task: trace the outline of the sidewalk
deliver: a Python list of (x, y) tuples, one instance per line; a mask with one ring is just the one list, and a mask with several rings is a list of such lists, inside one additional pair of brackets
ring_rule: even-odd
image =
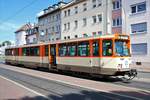
[(22, 100), (20, 99), (25, 100), (26, 99), (27, 100), (29, 98), (40, 97), (40, 96), (30, 91), (26, 88), (22, 86), (22, 87), (18, 84), (13, 82), (13, 81), (8, 80), (10, 79), (5, 79), (4, 77), (0, 76), (0, 100), (7, 100), (11, 99), (12, 100)]

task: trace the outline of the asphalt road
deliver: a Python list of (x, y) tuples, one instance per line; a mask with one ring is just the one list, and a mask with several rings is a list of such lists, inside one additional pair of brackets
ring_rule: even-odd
[[(48, 100), (46, 99), (55, 100), (100, 100), (98, 99), (103, 100), (132, 100), (130, 99), (132, 98), (119, 95), (116, 95), (111, 93), (96, 91), (89, 89), (67, 84), (54, 81), (39, 77), (32, 76), (27, 74), (25, 74), (11, 70), (3, 68), (0, 68), (0, 76), (2, 76), (6, 78), (16, 82), (30, 89), (42, 94), (42, 95), (46, 96), (46, 98), (42, 96), (28, 97), (26, 97), (28, 99), (24, 99), (25, 97), (20, 98), (26, 100), (30, 99), (33, 100)], [(132, 82), (128, 83), (123, 83), (123, 82), (119, 80), (105, 79), (107, 80), (99, 79), (94, 79), (94, 81), (103, 82), (114, 84), (116, 84), (124, 86), (138, 88), (144, 90), (150, 91), (150, 81), (146, 82), (145, 81), (141, 81), (133, 80)], [(150, 73), (147, 73), (139, 72), (138, 77), (139, 80), (142, 79), (146, 78), (149, 79)], [(150, 95), (145, 93), (147, 92), (142, 92), (146, 94), (143, 97), (139, 95), (136, 96), (139, 97), (145, 100), (149, 100)], [(0, 64), (1, 66), (5, 66), (4, 64)], [(124, 94), (128, 95), (129, 93), (128, 94), (124, 93)], [(132, 94), (131, 92), (130, 94)]]
[[(118, 99), (125, 100), (131, 100), (131, 98), (125, 97), (120, 96), (108, 93), (95, 91), (88, 89), (83, 88), (70, 85), (56, 82), (54, 81), (49, 80), (37, 77), (35, 77), (28, 75), (17, 72), (10, 70), (2, 68), (0, 68), (0, 75), (11, 80), (23, 85), (23, 86), (27, 87), (44, 95), (48, 97), (48, 99), (52, 100), (100, 100), (98, 99), (105, 100), (114, 100)], [(41, 98), (38, 100), (47, 100), (47, 98), (42, 97), (38, 96), (39, 97), (35, 97), (29, 98), (28, 96), (28, 99), (36, 99)]]

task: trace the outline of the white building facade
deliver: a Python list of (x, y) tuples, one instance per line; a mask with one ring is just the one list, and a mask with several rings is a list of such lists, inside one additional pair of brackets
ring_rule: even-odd
[(104, 34), (111, 34), (112, 32), (112, 27), (111, 29), (112, 24), (112, 20), (111, 22), (112, 16), (112, 1), (110, 0), (73, 0), (73, 1), (64, 6), (61, 10), (61, 20), (62, 18), (61, 25), (62, 28), (61, 33), (61, 39), (63, 40), (65, 39), (78, 38), (90, 36), (92, 36)]
[(21, 32), (16, 32), (15, 35), (15, 40), (16, 40), (15, 44), (16, 46), (25, 45), (26, 43), (26, 32), (24, 31), (19, 31)]
[(31, 29), (32, 27), (33, 26), (29, 23), (27, 24), (26, 24), (20, 27), (15, 33), (15, 45), (18, 46), (27, 44), (26, 40), (27, 30)]
[(125, 19), (122, 21), (124, 21), (122, 27), (123, 25), (123, 32), (129, 33), (131, 37), (132, 56), (133, 64), (134, 68), (135, 66), (140, 67), (149, 67), (150, 63), (150, 0), (122, 0), (122, 7), (125, 13), (125, 15), (123, 15)]
[(44, 13), (42, 15), (38, 16), (39, 32), (39, 36), (38, 41), (41, 42), (55, 41), (60, 39), (61, 37), (61, 10), (60, 10), (62, 6), (66, 4), (65, 2), (60, 2), (57, 4), (55, 4), (43, 10)]

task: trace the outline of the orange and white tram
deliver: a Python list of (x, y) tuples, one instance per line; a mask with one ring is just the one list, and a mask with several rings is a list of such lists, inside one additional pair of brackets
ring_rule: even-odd
[(127, 35), (111, 34), (113, 35), (104, 35), (95, 37), (79, 38), (77, 39), (63, 40), (47, 43), (38, 44), (26, 45), (18, 47), (15, 47), (7, 48), (5, 52), (6, 57), (5, 62), (8, 64), (22, 65), (28, 67), (45, 67), (50, 69), (51, 70), (59, 70), (76, 72), (80, 72), (99, 75), (108, 75), (110, 76), (123, 75), (127, 74), (132, 75), (136, 73), (136, 71), (132, 71), (130, 67), (131, 62), (130, 45), (130, 37)]

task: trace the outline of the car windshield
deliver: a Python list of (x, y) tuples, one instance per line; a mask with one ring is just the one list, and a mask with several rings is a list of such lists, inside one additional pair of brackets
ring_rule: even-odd
[(127, 41), (122, 41), (118, 40), (116, 41), (115, 42), (115, 50), (116, 56), (129, 56), (129, 50), (127, 46)]

